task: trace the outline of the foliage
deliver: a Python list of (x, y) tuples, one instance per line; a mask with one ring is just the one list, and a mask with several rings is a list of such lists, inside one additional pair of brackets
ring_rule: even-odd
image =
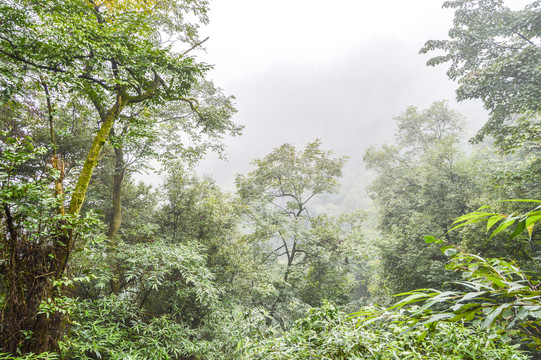
[[(82, 275), (94, 276), (94, 280), (88, 285), (83, 284), (79, 290), (92, 299), (113, 294), (130, 300), (137, 308), (145, 310), (149, 315), (157, 316), (167, 313), (174, 313), (181, 317), (194, 318), (197, 310), (209, 306), (216, 301), (219, 291), (214, 285), (213, 281), (214, 275), (206, 268), (206, 260), (200, 248), (195, 244), (168, 244), (162, 241), (157, 240), (153, 242), (129, 245), (123, 243), (115, 244), (113, 249), (109, 249), (105, 242), (96, 244), (79, 254), (79, 266), (71, 271), (80, 271)], [(192, 313), (188, 317), (188, 311), (181, 310), (182, 306), (192, 307)], [(94, 273), (90, 272), (91, 268), (98, 269)], [(103, 266), (104, 262), (109, 268)]]
[(51, 137), (54, 146), (54, 94), (60, 99), (81, 96), (94, 106), (96, 116), (100, 121), (100, 129), (96, 134), (80, 173), (70, 202), (69, 213), (77, 215), (84, 200), (90, 179), (105, 143), (123, 110), (143, 105), (162, 104), (172, 101), (184, 101), (196, 109), (198, 100), (186, 98), (194, 84), (200, 81), (202, 74), (209, 66), (197, 64), (184, 53), (174, 52), (170, 46), (161, 43), (160, 37), (163, 32), (176, 31), (185, 33), (181, 40), (196, 39), (196, 27), (186, 22), (184, 13), (191, 12), (201, 21), (206, 21), (206, 3), (192, 3), (190, 7), (182, 2), (161, 1), (152, 11), (134, 10), (118, 13), (89, 1), (52, 1), (44, 5), (39, 2), (22, 0), (17, 2), (5, 2), (0, 4), (6, 17), (1, 26), (0, 56), (2, 60), (1, 75), (6, 98), (17, 101), (18, 97), (13, 94), (23, 93), (26, 88), (20, 84), (28, 82), (38, 89), (43, 87), (47, 100)]
[(497, 148), (506, 153), (522, 147), (526, 142), (539, 142), (539, 124), (541, 105), (539, 86), (541, 79), (541, 42), (541, 2), (537, 0), (533, 1), (522, 10), (511, 10), (503, 0), (454, 0), (443, 3), (445, 8), (455, 9), (454, 25), (449, 31), (449, 40), (429, 40), (420, 52), (425, 53), (440, 49), (445, 53), (429, 60), (428, 65), (449, 64), (448, 77), (453, 80), (458, 80), (457, 100), (474, 99), (482, 100), (486, 109), (490, 111), (491, 118), (477, 135), (477, 142), (489, 135), (494, 136)]
[[(407, 296), (392, 307), (399, 308), (419, 302), (425, 303), (420, 307), (414, 307), (409, 319), (405, 323), (430, 326), (434, 323), (444, 321), (450, 322), (467, 321), (476, 324), (482, 323), (482, 328), (486, 329), (498, 323), (506, 324), (506, 332), (516, 328), (537, 351), (541, 348), (541, 336), (539, 331), (541, 324), (541, 292), (539, 288), (541, 283), (536, 275), (526, 273), (519, 268), (515, 262), (494, 258), (486, 258), (469, 253), (448, 244), (441, 249), (446, 254), (453, 258), (447, 269), (461, 272), (463, 279), (454, 283), (458, 286), (468, 288), (466, 292), (457, 290), (443, 291), (428, 289), (413, 290), (396, 296)], [(491, 233), (492, 237), (517, 223), (510, 237), (515, 237), (525, 231), (531, 235), (535, 225), (540, 219), (538, 208), (523, 214), (508, 215), (478, 211), (459, 217), (455, 222), (457, 228), (479, 222), (486, 222), (487, 231), (496, 226)], [(425, 241), (432, 243), (444, 244), (445, 242), (429, 235)], [(540, 202), (531, 200), (522, 200), (528, 202)]]
[[(36, 334), (47, 320), (51, 318), (62, 320), (63, 309), (54, 299), (61, 286), (49, 281), (48, 275), (37, 277), (37, 274), (54, 274), (59, 268), (63, 270), (66, 265), (57, 255), (56, 248), (68, 246), (62, 241), (64, 232), (70, 232), (73, 240), (81, 240), (97, 220), (91, 215), (77, 219), (67, 218), (58, 212), (58, 205), (61, 200), (51, 192), (50, 185), (58, 173), (51, 169), (42, 168), (43, 174), (26, 175), (21, 169), (28, 166), (36, 166), (35, 161), (46, 149), (35, 146), (29, 138), (0, 138), (0, 227), (2, 234), (0, 245), (0, 305), (2, 309), (0, 321), (0, 337), (3, 348), (24, 352), (40, 341), (55, 341), (53, 335), (48, 339), (39, 338)], [(48, 311), (44, 311), (46, 304), (49, 304)]]
[[(135, 183), (129, 175), (124, 180), (122, 192), (122, 224), (119, 229), (119, 240), (127, 244), (149, 242), (159, 237), (160, 229), (159, 225), (155, 222), (159, 214), (159, 202), (161, 199), (156, 189), (142, 182)], [(100, 181), (100, 188), (95, 192), (102, 191), (101, 196), (104, 203), (92, 204), (98, 206), (102, 209), (110, 209), (104, 215), (105, 222), (108, 224), (112, 216), (112, 210), (110, 207), (110, 201), (112, 194), (110, 191), (110, 183), (104, 183)], [(98, 178), (94, 186), (98, 187)], [(107, 187), (107, 189), (101, 187), (102, 186)]]
[[(278, 337), (274, 334), (252, 341), (246, 348), (245, 359), (252, 359), (388, 359), (521, 359), (528, 359), (525, 355), (499, 337), (496, 331), (486, 332), (474, 327), (469, 328), (459, 323), (449, 324), (438, 324), (427, 336), (420, 338), (421, 331), (404, 332), (408, 327), (395, 322), (375, 322), (358, 324), (378, 312), (375, 308), (366, 308), (362, 312), (366, 318), (352, 318), (332, 305), (328, 304), (320, 308), (311, 309), (306, 317), (297, 321), (289, 331)], [(392, 315), (395, 319), (403, 316), (397, 313)]]
[(210, 177), (201, 178), (179, 167), (170, 167), (163, 187), (164, 203), (161, 209), (161, 215), (159, 221), (162, 234), (170, 239), (174, 243), (180, 243), (192, 240), (196, 240), (203, 244), (207, 244), (214, 239), (222, 238), (227, 236), (228, 231), (234, 229), (238, 221), (236, 217), (238, 210), (234, 201), (221, 191)]
[(146, 321), (143, 312), (131, 301), (122, 297), (110, 296), (91, 301), (88, 300), (80, 303), (78, 309), (78, 319), (82, 324), (74, 327), (70, 336), (61, 345), (63, 357), (71, 359), (150, 359), (178, 359), (189, 354), (196, 345), (188, 340), (194, 335), (187, 327), (174, 321), (167, 315), (152, 318)]
[[(296, 296), (305, 304), (316, 307), (323, 305), (323, 301), (327, 300), (342, 304), (348, 303), (351, 299), (352, 291), (357, 284), (354, 276), (362, 259), (356, 249), (362, 236), (359, 232), (364, 216), (358, 212), (353, 214), (343, 214), (338, 218), (322, 215), (313, 218), (304, 247), (306, 251), (305, 257), (298, 262), (297, 271), (292, 273)], [(294, 277), (299, 274), (299, 278)]]
[[(414, 323), (429, 326), (432, 322), (443, 321), (455, 322), (462, 319), (469, 321), (476, 319), (483, 319), (473, 321), (474, 325), (481, 324), (482, 330), (502, 321), (508, 331), (520, 325), (519, 329), (522, 335), (532, 342), (532, 346), (539, 348), (541, 343), (538, 328), (541, 316), (541, 294), (538, 288), (540, 282), (531, 276), (521, 271), (514, 263), (495, 258), (487, 259), (471, 254), (459, 253), (454, 256), (448, 269), (462, 272), (463, 280), (455, 283), (460, 286), (467, 288), (467, 292), (457, 291), (417, 290), (396, 295), (400, 296), (408, 296), (393, 306), (399, 308), (417, 302), (424, 302), (423, 306), (413, 310), (411, 315)], [(443, 304), (452, 304), (447, 311), (432, 311), (432, 307), (436, 308)]]
[(120, 228), (122, 216), (123, 189), (127, 178), (131, 173), (152, 169), (158, 159), (167, 169), (173, 163), (184, 162), (186, 166), (192, 166), (210, 150), (223, 154), (224, 146), (222, 139), (224, 134), (239, 135), (242, 128), (231, 121), (231, 116), (237, 111), (233, 108), (232, 97), (227, 97), (209, 81), (202, 80), (194, 85), (185, 101), (171, 101), (164, 105), (151, 106), (147, 104), (135, 106), (125, 115), (120, 117), (120, 121), (113, 128), (109, 137), (114, 155), (114, 167), (109, 175), (114, 179), (107, 181), (112, 191), (112, 206), (108, 236), (115, 238)]
[[(524, 212), (526, 202), (505, 203), (510, 216), (484, 208), (463, 216), (488, 198), (491, 202), (507, 193), (538, 196), (538, 171), (540, 53), (539, 0), (516, 12), (506, 8), (501, 0), (448, 0), (443, 6), (457, 10), (449, 41), (428, 41), (422, 51), (442, 50), (446, 53), (429, 61), (431, 65), (450, 62), (449, 77), (459, 81), (458, 99), (482, 99), (492, 118), (477, 136), (493, 135), (501, 152), (516, 154), (495, 166), (484, 152), (465, 157), (459, 146), (464, 119), (441, 101), (422, 111), (412, 106), (397, 117), (396, 144), (366, 151), (365, 161), (378, 175), (370, 190), (379, 212), (380, 250), (384, 273), (378, 275), (392, 291), (428, 286), (437, 288), (411, 291), (389, 311), (366, 308), (351, 317), (344, 312), (357, 302), (356, 293), (368, 295), (363, 281), (368, 275), (368, 248), (375, 248), (362, 235), (363, 211), (332, 216), (313, 204), (338, 191), (345, 159), (321, 148), (320, 139), (299, 150), (287, 143), (255, 162), (251, 173), (236, 176), (238, 198), (224, 192), (208, 177), (197, 177), (188, 171), (209, 149), (223, 155), (223, 135), (238, 135), (242, 127), (232, 123), (233, 100), (203, 76), (211, 66), (196, 61), (189, 53), (204, 43), (198, 37), (198, 26), (207, 23), (207, 0), (0, 0), (0, 119), (7, 129), (0, 134), (0, 359), (362, 359), (527, 359), (526, 354), (518, 350), (514, 336), (520, 334), (533, 346), (541, 349), (541, 292), (538, 271), (541, 206)], [(167, 176), (161, 189), (133, 183), (132, 172), (151, 169), (160, 162)], [(426, 233), (437, 234), (426, 241), (445, 244), (442, 253), (420, 241)], [(471, 237), (484, 222), (492, 235)], [(517, 262), (485, 256), (517, 255)], [(110, 224), (107, 235), (94, 210)], [(456, 274), (442, 271), (448, 255), (452, 258), (447, 268)], [(480, 250), (483, 255), (474, 255), (461, 248)], [(502, 237), (510, 229), (512, 239)]]
[[(56, 209), (58, 216), (48, 216), (56, 221), (32, 248), (44, 258), (39, 261), (47, 266), (19, 268), (12, 266), (12, 276), (7, 279), (12, 292), (16, 287), (19, 298), (8, 297), (5, 313), (17, 330), (6, 333), (3, 326), (0, 338), (4, 350), (14, 352), (19, 344), (25, 344), (23, 351), (41, 352), (53, 349), (62, 329), (61, 318), (36, 314), (39, 303), (53, 296), (52, 283), (62, 277), (76, 240), (71, 224), (76, 221), (84, 201), (94, 171), (102, 155), (102, 151), (117, 123), (122, 122), (129, 128), (129, 120), (121, 117), (127, 109), (149, 106), (162, 106), (169, 102), (183, 102), (196, 112), (199, 105), (197, 99), (191, 98), (195, 84), (202, 83), (203, 73), (210, 67), (196, 62), (186, 54), (201, 43), (197, 38), (197, 27), (186, 15), (194, 15), (189, 18), (206, 24), (207, 3), (203, 1), (158, 1), (151, 7), (131, 6), (129, 2), (110, 7), (87, 0), (58, 0), (45, 2), (30, 0), (13, 1), (0, 1), (0, 11), (3, 16), (0, 26), (0, 90), (3, 105), (18, 104), (28, 97), (38, 103), (42, 99), (47, 112), (38, 128), (48, 128), (50, 161), (56, 174), (48, 180), (54, 187)], [(91, 118), (97, 121), (98, 129), (91, 137), (91, 146), (85, 150), (86, 159), (77, 164), (73, 181), (75, 185), (72, 192), (64, 192), (65, 163), (58, 153), (55, 105), (75, 104), (78, 97), (84, 100), (79, 109), (95, 108)], [(34, 231), (30, 220), (18, 228), (12, 225), (6, 203), (4, 210), (9, 238), (3, 240), (3, 249), (10, 249), (9, 258), (28, 259), (27, 249), (9, 245), (18, 237), (22, 239), (27, 231)], [(162, 35), (175, 33), (174, 38), (190, 44), (190, 49), (181, 53), (173, 49), (172, 44), (162, 41)], [(16, 277), (40, 279), (37, 287), (17, 285)], [(22, 311), (17, 310), (18, 304), (30, 304)], [(227, 121), (225, 127), (234, 127)], [(65, 211), (65, 198), (69, 204)], [(37, 317), (38, 321), (25, 321)], [(42, 97), (31, 94), (40, 92)], [(29, 128), (25, 133), (32, 135)]]
[(243, 344), (250, 338), (262, 336), (268, 332), (266, 324), (267, 316), (262, 309), (220, 308), (212, 315), (211, 324), (205, 329), (195, 329), (178, 322), (170, 313), (153, 318), (127, 299), (113, 295), (93, 300), (82, 301), (77, 313), (78, 324), (61, 344), (63, 359), (124, 359), (128, 358), (139, 359), (184, 359), (219, 360), (236, 359)]
[(33, 353), (29, 353), (25, 355), (18, 356), (14, 356), (7, 353), (0, 353), (0, 359), (3, 360), (55, 360), (60, 358), (58, 354), (56, 353), (46, 352), (42, 352), (44, 353), (37, 354)]
[(215, 275), (216, 283), (227, 291), (227, 298), (242, 296), (238, 301), (247, 301), (255, 290), (254, 283), (262, 275), (259, 271), (259, 260), (247, 238), (240, 235), (239, 231), (241, 211), (241, 204), (229, 194), (223, 192), (209, 176), (199, 177), (177, 165), (170, 165), (162, 190), (163, 202), (156, 216), (160, 234), (168, 243), (177, 244), (197, 243), (206, 256), (206, 264), (209, 270)]
[(353, 277), (353, 264), (348, 263), (348, 255), (353, 255), (351, 249), (360, 236), (350, 237), (346, 244), (346, 235), (360, 225), (360, 221), (352, 220), (356, 216), (350, 215), (353, 226), (342, 228), (343, 221), (323, 214), (316, 216), (312, 212), (311, 205), (313, 201), (324, 194), (335, 192), (339, 184), (337, 179), (341, 174), (341, 170), (345, 161), (345, 157), (334, 157), (331, 151), (320, 150), (321, 141), (317, 140), (306, 145), (305, 150), (297, 151), (291, 144), (285, 144), (275, 149), (263, 159), (253, 161), (256, 169), (244, 176), (238, 175), (236, 181), (239, 196), (246, 206), (247, 227), (253, 242), (263, 247), (260, 261), (265, 264), (275, 290), (259, 302), (284, 328), (289, 320), (296, 317), (296, 313), (305, 309), (308, 304), (319, 305), (324, 299), (347, 302), (354, 284)]
[(86, 274), (93, 268), (90, 282), (79, 286), (76, 293), (81, 297), (74, 317), (76, 322), (62, 345), (63, 356), (78, 359), (97, 358), (122, 359), (127, 357), (140, 358), (179, 359), (201, 352), (201, 348), (205, 343), (203, 336), (208, 330), (205, 326), (208, 316), (217, 308), (220, 291), (214, 283), (214, 275), (207, 269), (205, 256), (195, 243), (171, 244), (159, 240), (137, 244), (115, 243), (113, 249), (109, 249), (108, 240), (87, 246), (77, 257), (77, 267), (71, 271)]
[[(525, 231), (528, 233), (530, 240), (532, 240), (533, 231), (536, 223), (541, 220), (541, 205), (536, 207), (536, 208), (525, 213), (504, 214), (484, 211), (489, 207), (482, 207), (477, 211), (469, 213), (457, 218), (454, 223), (455, 225), (452, 230), (468, 225), (479, 222), (487, 222), (486, 229), (487, 233), (493, 226), (497, 226), (492, 232), (490, 238), (514, 225), (514, 230), (510, 236), (511, 239), (515, 238)], [(537, 203), (541, 203), (539, 200), (507, 200), (511, 202)]]
[[(172, 165), (163, 188), (159, 193), (149, 192), (147, 186), (139, 185), (136, 199), (127, 198), (135, 207), (130, 211), (151, 230), (146, 236), (138, 230), (143, 224), (133, 228), (133, 233), (120, 231), (126, 242), (114, 241), (98, 236), (76, 255), (70, 272), (94, 278), (88, 283), (80, 284), (74, 293), (84, 303), (83, 310), (75, 314), (78, 325), (73, 327), (65, 342), (65, 352), (76, 358), (81, 352), (92, 358), (94, 346), (104, 357), (121, 358), (133, 350), (129, 355), (138, 358), (159, 356), (172, 359), (192, 357), (204, 359), (226, 359), (231, 357), (252, 320), (243, 315), (248, 309), (243, 307), (258, 290), (253, 288), (253, 281), (260, 275), (253, 267), (253, 250), (236, 232), (238, 218), (235, 201), (225, 194), (208, 178), (201, 178)], [(130, 321), (119, 331), (118, 319), (113, 313), (116, 305), (126, 307)], [(121, 349), (118, 354), (110, 352), (112, 348)], [(159, 339), (160, 345), (153, 346), (155, 340)], [(155, 354), (148, 351), (157, 347)], [(141, 349), (146, 344), (151, 348)], [(253, 312), (254, 317), (260, 316)]]
[(446, 102), (434, 102), (429, 108), (421, 111), (414, 107), (410, 107), (403, 113), (395, 118), (397, 122), (396, 145), (383, 145), (380, 149), (370, 148), (365, 152), (364, 159), (368, 168), (376, 170), (377, 176), (369, 188), (370, 195), (375, 202), (378, 213), (378, 229), (381, 234), (379, 244), (384, 275), (391, 293), (402, 292), (413, 288), (438, 287), (449, 279), (442, 266), (446, 259), (439, 251), (427, 246), (423, 240), (424, 235), (431, 233), (446, 237), (449, 242), (459, 242), (459, 237), (447, 233), (451, 226), (451, 218), (461, 215), (472, 207), (472, 203), (484, 189), (483, 174), (487, 173), (487, 164), (481, 157), (473, 156), (467, 158), (459, 148), (459, 136), (462, 130), (463, 117), (450, 109)]

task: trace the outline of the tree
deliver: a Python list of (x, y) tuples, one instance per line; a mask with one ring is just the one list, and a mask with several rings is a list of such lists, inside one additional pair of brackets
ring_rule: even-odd
[[(228, 358), (224, 351), (234, 351), (236, 344), (233, 339), (221, 338), (238, 312), (243, 312), (256, 290), (250, 284), (261, 275), (252, 265), (255, 259), (252, 249), (246, 239), (238, 234), (239, 216), (238, 201), (220, 190), (209, 177), (200, 178), (181, 168), (180, 164), (170, 165), (160, 191), (152, 192), (142, 183), (134, 189), (130, 182), (126, 184), (125, 203), (129, 206), (126, 220), (116, 241), (109, 241), (97, 236), (83, 249), (76, 254), (70, 270), (73, 276), (90, 280), (76, 285), (74, 293), (79, 302), (74, 318), (76, 322), (63, 346), (69, 355), (90, 358), (99, 352), (102, 357), (123, 358), (129, 355), (135, 358), (157, 358), (172, 359), (196, 357), (206, 359)], [(235, 333), (240, 327), (237, 323), (231, 330)]]
[(246, 176), (238, 175), (236, 180), (239, 196), (255, 210), (248, 213), (255, 223), (256, 237), (266, 240), (276, 237), (281, 245), (276, 251), (287, 258), (287, 269), (284, 275), (284, 282), (288, 279), (290, 268), (304, 250), (298, 248), (304, 236), (305, 224), (310, 218), (309, 210), (307, 205), (310, 200), (318, 195), (335, 192), (339, 185), (336, 178), (341, 176), (341, 170), (346, 158), (331, 158), (332, 152), (324, 151), (319, 149), (320, 141), (316, 140), (306, 146), (305, 150), (298, 154), (293, 146), (289, 144), (285, 144), (277, 148), (263, 159), (252, 162), (258, 168)]
[(295, 295), (303, 303), (313, 307), (318, 307), (323, 305), (325, 301), (331, 301), (337, 304), (346, 304), (352, 300), (352, 292), (359, 286), (357, 276), (364, 276), (364, 269), (363, 258), (366, 253), (359, 248), (363, 238), (361, 229), (364, 219), (364, 214), (361, 210), (352, 213), (342, 214), (338, 216), (321, 215), (311, 218), (310, 228), (307, 237), (304, 241), (303, 248), (306, 251), (303, 258), (298, 262), (297, 271), (291, 276)]
[(463, 121), (462, 116), (449, 108), (445, 102), (435, 102), (427, 109), (420, 111), (414, 107), (410, 107), (403, 113), (395, 118), (397, 122), (396, 145), (383, 145), (381, 149), (369, 148), (363, 156), (368, 168), (376, 170), (378, 175), (369, 189), (370, 195), (375, 202), (379, 217), (378, 229), (382, 235), (381, 248), (381, 257), (384, 274), (391, 293), (407, 291), (412, 288), (440, 287), (450, 276), (443, 271), (442, 265), (446, 260), (445, 256), (424, 243), (423, 237), (431, 233), (444, 237), (451, 242), (459, 242), (460, 238), (448, 234), (451, 224), (450, 217), (462, 215), (470, 209), (475, 207), (475, 198), (484, 191), (480, 175), (485, 173), (486, 161), (465, 158), (458, 147), (459, 135)]
[(257, 274), (254, 268), (254, 259), (248, 241), (238, 233), (240, 224), (241, 208), (239, 201), (221, 190), (209, 176), (199, 177), (182, 168), (177, 165), (169, 167), (163, 188), (162, 206), (156, 216), (161, 236), (168, 242), (172, 244), (198, 244), (206, 256), (208, 269), (216, 276), (216, 282), (231, 295), (247, 287), (252, 278), (256, 278)]
[(291, 144), (285, 144), (275, 149), (264, 158), (253, 162), (257, 168), (246, 175), (238, 175), (236, 181), (239, 196), (246, 205), (246, 215), (249, 221), (248, 228), (251, 232), (250, 236), (256, 244), (266, 244), (275, 248), (263, 255), (262, 262), (278, 268), (274, 282), (277, 290), (271, 298), (264, 301), (272, 316), (284, 326), (284, 319), (277, 309), (289, 305), (292, 297), (303, 298), (307, 303), (318, 304), (325, 298), (339, 300), (349, 296), (348, 291), (335, 293), (327, 290), (332, 288), (344, 290), (348, 285), (343, 286), (339, 283), (351, 283), (351, 279), (343, 269), (348, 267), (346, 246), (343, 232), (335, 219), (321, 215), (315, 216), (310, 209), (312, 203), (324, 194), (336, 192), (339, 185), (337, 178), (341, 176), (341, 171), (346, 159), (345, 157), (333, 157), (333, 152), (320, 149), (321, 142), (317, 140), (306, 145), (305, 150), (297, 152)]
[(121, 224), (122, 196), (122, 188), (125, 176), (142, 169), (152, 169), (151, 161), (159, 160), (164, 164), (183, 161), (187, 167), (192, 165), (202, 158), (209, 150), (218, 152), (222, 156), (224, 146), (221, 140), (224, 134), (238, 135), (243, 127), (231, 122), (231, 117), (236, 111), (233, 106), (231, 97), (226, 96), (209, 81), (200, 81), (190, 92), (189, 98), (199, 106), (183, 102), (169, 103), (165, 106), (140, 106), (132, 110), (119, 125), (113, 128), (110, 137), (113, 149), (114, 165), (113, 178), (111, 190), (112, 199), (108, 235), (110, 239), (114, 240)]
[(490, 119), (479, 132), (475, 140), (480, 141), (486, 136), (493, 136), (497, 147), (504, 153), (512, 152), (527, 142), (533, 142), (538, 146), (541, 134), (540, 128), (541, 94), (539, 87), (541, 79), (541, 2), (537, 0), (532, 2), (522, 10), (512, 10), (506, 6), (503, 0), (453, 0), (444, 2), (443, 7), (455, 9), (454, 25), (449, 31), (449, 40), (428, 40), (420, 53), (425, 53), (436, 50), (442, 50), (445, 54), (431, 58), (427, 64), (432, 66), (445, 63), (451, 63), (447, 74), (450, 79), (458, 81), (457, 100), (478, 99), (483, 101), (485, 107), (490, 113)]
[[(187, 97), (193, 85), (200, 81), (208, 65), (197, 64), (186, 52), (202, 43), (197, 39), (197, 25), (185, 21), (185, 13), (194, 14), (196, 20), (206, 24), (207, 2), (156, 1), (141, 7), (139, 2), (124, 2), (118, 6), (108, 7), (90, 0), (58, 0), (50, 1), (20, 0), (0, 2), (0, 12), (4, 15), (0, 27), (0, 88), (4, 101), (18, 102), (29, 88), (42, 89), (47, 105), (47, 124), (51, 138), (51, 161), (54, 172), (56, 206), (60, 217), (55, 217), (57, 227), (35, 244), (41, 249), (39, 264), (34, 264), (20, 252), (21, 247), (33, 238), (29, 235), (40, 228), (24, 228), (29, 222), (22, 222), (16, 226), (8, 219), (26, 216), (16, 212), (22, 209), (4, 200), (2, 207), (2, 227), (8, 235), (2, 241), (16, 244), (4, 259), (21, 282), (9, 284), (18, 290), (4, 300), (4, 314), (17, 326), (1, 328), (0, 339), (4, 351), (41, 352), (54, 348), (61, 329), (59, 317), (38, 314), (39, 303), (54, 295), (51, 282), (62, 277), (77, 237), (71, 225), (79, 214), (94, 170), (112, 130), (123, 112), (138, 105), (154, 105), (180, 101), (197, 108), (196, 100)], [(63, 164), (56, 151), (54, 99), (68, 99), (80, 96), (93, 105), (99, 126), (84, 161), (73, 179), (74, 187), (69, 197), (63, 190)], [(161, 38), (167, 34), (189, 45), (190, 49), (181, 53), (177, 52)], [(27, 285), (34, 278), (41, 279), (43, 286), (33, 292)], [(22, 303), (26, 308), (18, 308)]]

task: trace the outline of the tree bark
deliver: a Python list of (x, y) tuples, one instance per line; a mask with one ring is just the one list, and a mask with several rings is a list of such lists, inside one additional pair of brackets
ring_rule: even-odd
[(115, 156), (115, 166), (113, 178), (112, 199), (113, 204), (112, 209), (112, 215), (109, 226), (108, 235), (109, 239), (113, 242), (115, 240), (116, 236), (121, 224), (121, 208), (122, 186), (123, 180), (125, 173), (125, 166), (123, 148), (120, 146), (115, 146), (114, 150)]
[(68, 210), (68, 214), (73, 215), (78, 215), (83, 204), (93, 171), (97, 165), (100, 154), (106, 142), (113, 127), (115, 121), (118, 117), (120, 113), (127, 103), (128, 99), (127, 95), (119, 93), (116, 101), (112, 108), (108, 111), (100, 128), (95, 137), (80, 174), (73, 194), (70, 203)]

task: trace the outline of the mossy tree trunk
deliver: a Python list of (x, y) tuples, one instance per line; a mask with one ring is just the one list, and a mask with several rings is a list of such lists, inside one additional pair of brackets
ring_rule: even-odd
[[(54, 300), (57, 291), (52, 282), (60, 279), (64, 276), (67, 263), (74, 245), (75, 238), (70, 223), (78, 216), (87, 191), (91, 177), (110, 132), (118, 116), (129, 100), (128, 96), (123, 97), (119, 92), (115, 103), (105, 115), (101, 126), (93, 141), (80, 174), (65, 217), (60, 219), (50, 239), (42, 239), (41, 246), (36, 246), (26, 235), (23, 229), (17, 226), (8, 206), (4, 204), (2, 215), (6, 218), (8, 234), (4, 235), (4, 243), (8, 245), (6, 251), (11, 254), (5, 275), (10, 285), (2, 315), (3, 324), (1, 333), (2, 349), (10, 353), (20, 352), (25, 353), (30, 352), (39, 353), (56, 349), (57, 343), (63, 329), (63, 317), (59, 312), (40, 313), (39, 308), (43, 301)], [(55, 184), (56, 193), (62, 189), (62, 184), (56, 179)], [(58, 159), (53, 158), (53, 166), (60, 167)], [(63, 214), (63, 204), (59, 204), (58, 213)]]

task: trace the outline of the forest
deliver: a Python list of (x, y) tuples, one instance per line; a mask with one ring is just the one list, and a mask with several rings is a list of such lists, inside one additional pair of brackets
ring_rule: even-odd
[[(209, 21), (210, 4), (205, 0), (0, 0), (0, 359), (161, 359), (165, 360), (244, 359), (452, 359), (541, 359), (541, 136), (541, 0), (533, 0), (518, 10), (503, 0), (446, 0), (442, 6), (455, 14), (447, 39), (427, 40), (420, 52), (430, 56), (427, 66), (446, 67), (448, 79), (455, 81), (457, 101), (480, 100), (488, 115), (473, 138), (466, 134), (467, 119), (443, 99), (423, 108), (412, 104), (393, 116), (396, 126), (393, 141), (366, 149), (362, 156), (371, 184), (366, 188), (372, 207), (342, 210), (339, 196), (331, 212), (328, 197), (339, 194), (346, 157), (328, 148), (317, 138), (300, 147), (286, 142), (251, 162), (251, 170), (235, 175), (235, 191), (223, 190), (211, 176), (196, 172), (196, 165), (209, 154), (227, 155), (224, 138), (242, 136), (244, 126), (235, 122), (235, 98), (209, 79), (212, 66), (196, 58), (207, 40), (199, 32)], [(149, 172), (163, 179), (158, 187), (140, 180)]]

